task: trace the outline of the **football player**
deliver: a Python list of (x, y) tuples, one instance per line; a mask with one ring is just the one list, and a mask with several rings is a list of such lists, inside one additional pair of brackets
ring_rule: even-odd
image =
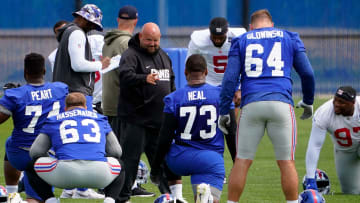
[[(187, 59), (185, 73), (188, 83), (185, 87), (177, 90), (164, 98), (164, 117), (159, 137), (159, 142), (157, 152), (151, 168), (151, 178), (154, 183), (159, 183), (160, 165), (165, 158), (167, 165), (175, 174), (183, 176), (191, 176), (191, 182), (194, 194), (197, 194), (197, 186), (203, 183), (210, 184), (211, 194), (215, 202), (219, 202), (223, 186), (223, 182), (225, 175), (224, 161), (223, 157), (224, 147), (224, 138), (222, 133), (217, 127), (217, 123), (219, 112), (219, 101), (220, 87), (213, 86), (206, 83), (205, 80), (207, 73), (206, 62), (203, 56), (198, 54), (194, 54)], [(235, 140), (232, 141), (229, 145), (235, 145)], [(175, 140), (174, 144), (171, 140)]]
[[(93, 58), (96, 61), (100, 61), (102, 57), (102, 48), (104, 43), (103, 38), (103, 33), (94, 29), (87, 33), (87, 37), (90, 47)], [(105, 196), (96, 192), (91, 189), (89, 190), (86, 188), (79, 188), (77, 189), (64, 189), (60, 197), (63, 198), (82, 198), (101, 199)], [(99, 71), (95, 71), (95, 80), (92, 105), (94, 110), (99, 113), (102, 113), (101, 105), (102, 87), (102, 75)], [(53, 30), (56, 37), (58, 34), (58, 30), (64, 26), (69, 22), (61, 20), (54, 25)], [(54, 68), (55, 59), (58, 49), (57, 48), (47, 57), (51, 65), (52, 72)]]
[[(29, 153), (29, 149), (39, 132), (46, 118), (55, 115), (64, 110), (64, 104), (65, 98), (68, 93), (68, 86), (60, 82), (49, 83), (44, 81), (45, 67), (44, 57), (42, 55), (35, 53), (29, 53), (24, 60), (24, 77), (27, 83), (26, 85), (17, 88), (9, 89), (4, 92), (4, 96), (0, 100), (0, 123), (4, 122), (12, 115), (14, 128), (11, 135), (6, 142), (6, 152), (9, 162), (18, 170), (23, 171), (31, 160)], [(34, 199), (41, 200), (39, 196), (32, 190), (25, 175), (24, 179), (25, 189), (29, 202), (38, 202)]]
[(311, 133), (306, 154), (306, 189), (317, 189), (315, 177), (316, 170), (321, 148), (325, 140), (327, 131), (330, 134), (334, 147), (335, 162), (337, 174), (340, 182), (342, 192), (348, 194), (360, 194), (360, 97), (356, 97), (356, 90), (349, 86), (340, 86), (337, 90), (333, 98), (319, 107), (315, 113), (313, 120)]
[[(30, 152), (30, 156), (35, 162), (34, 166), (29, 166), (25, 172), (28, 175), (30, 183), (42, 199), (46, 200), (45, 203), (57, 202), (50, 185), (60, 188), (73, 188), (78, 187), (104, 188), (105, 196), (104, 203), (115, 203), (115, 199), (119, 196), (120, 191), (124, 182), (124, 172), (121, 168), (120, 159), (122, 152), (120, 145), (108, 122), (106, 117), (95, 112), (86, 110), (86, 100), (84, 94), (77, 92), (72, 92), (66, 98), (65, 112), (59, 114), (47, 119), (38, 136), (31, 147)], [(52, 147), (55, 152), (55, 157), (47, 157), (47, 151)]]
[[(247, 31), (243, 28), (229, 28), (229, 23), (225, 18), (221, 17), (216, 17), (211, 20), (208, 29), (198, 30), (194, 31), (191, 35), (191, 39), (189, 43), (188, 48), (187, 58), (194, 54), (201, 54), (205, 58), (207, 66), (208, 72), (206, 79), (206, 83), (216, 86), (221, 86), (222, 79), (227, 66), (228, 53), (230, 48), (232, 38), (239, 36)], [(229, 132), (231, 136), (226, 137), (234, 141), (236, 130), (236, 118), (235, 111), (231, 111), (230, 116), (230, 121)], [(235, 107), (238, 107), (240, 105), (241, 95), (240, 89), (235, 94), (234, 99)], [(235, 149), (229, 148), (229, 151), (235, 151)], [(235, 161), (235, 156), (231, 158)], [(229, 140), (227, 140), (227, 142), (232, 142)]]
[(304, 108), (302, 119), (310, 118), (312, 114), (315, 84), (314, 74), (303, 44), (297, 33), (275, 28), (271, 15), (267, 9), (255, 11), (251, 16), (250, 31), (232, 40), (227, 67), (222, 84), (220, 109), (219, 128), (226, 131), (226, 124), (230, 106), (239, 78), (241, 78), (241, 113), (237, 133), (237, 153), (235, 162), (229, 177), (229, 184), (228, 203), (233, 203), (238, 201), (245, 186), (247, 172), (253, 161), (258, 145), (266, 130), (269, 137), (272, 142), (276, 158), (281, 174), (281, 181), (283, 192), (288, 203), (296, 203), (298, 198), (298, 177), (294, 162), (296, 142), (296, 121), (293, 107), (291, 71), (293, 66), (301, 78), (303, 99), (298, 105)]

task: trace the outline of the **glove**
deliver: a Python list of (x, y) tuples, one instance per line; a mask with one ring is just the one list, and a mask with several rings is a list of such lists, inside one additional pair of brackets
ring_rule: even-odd
[(305, 183), (306, 183), (305, 188), (306, 189), (312, 189), (318, 191), (318, 190), (315, 178), (306, 178)]
[(153, 184), (157, 186), (161, 185), (160, 184), (160, 177), (159, 172), (156, 171), (158, 170), (154, 171), (156, 170), (151, 170), (150, 175), (150, 179)]
[(228, 114), (226, 115), (220, 115), (218, 121), (218, 127), (224, 134), (228, 134), (228, 132), (227, 128), (230, 127), (230, 115)]
[(9, 82), (11, 83), (6, 83), (3, 87), (4, 90), (15, 88), (22, 86), (18, 83)]
[(300, 119), (304, 120), (312, 117), (313, 111), (313, 105), (309, 105), (305, 104), (301, 99), (301, 102), (300, 100), (296, 106), (296, 108), (304, 108), (304, 112), (303, 113), (300, 117)]

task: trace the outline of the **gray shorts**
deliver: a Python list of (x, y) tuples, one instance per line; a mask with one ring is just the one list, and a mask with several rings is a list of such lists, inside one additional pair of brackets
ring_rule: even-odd
[(334, 149), (334, 153), (335, 157), (335, 162), (337, 174), (341, 187), (342, 192), (348, 194), (360, 194), (360, 158), (357, 152), (346, 152), (339, 150)]
[(49, 184), (56, 187), (61, 188), (104, 188), (110, 184), (119, 174), (121, 169), (119, 162), (115, 158), (111, 157), (107, 157), (107, 162), (101, 161), (70, 160), (58, 160), (54, 158), (48, 157), (40, 157), (35, 163), (35, 170), (38, 175), (45, 181)]
[(296, 140), (297, 135), (295, 114), (292, 106), (286, 103), (277, 101), (260, 101), (247, 104), (242, 109), (237, 132), (237, 158), (253, 160), (258, 146), (266, 130), (267, 134), (272, 142), (275, 154), (277, 160), (294, 160), (295, 156)]

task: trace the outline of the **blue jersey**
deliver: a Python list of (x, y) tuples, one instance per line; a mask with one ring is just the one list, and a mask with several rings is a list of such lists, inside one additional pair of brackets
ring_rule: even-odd
[(13, 147), (30, 147), (38, 134), (46, 118), (57, 114), (64, 111), (64, 104), (66, 96), (68, 93), (68, 87), (64, 83), (58, 82), (52, 83), (45, 83), (42, 85), (34, 85), (28, 84), (18, 88), (10, 89), (6, 90), (3, 97), (0, 100), (0, 104), (12, 114), (14, 127), (11, 138)]
[(60, 160), (83, 160), (106, 161), (105, 154), (106, 135), (113, 130), (109, 126), (107, 118), (100, 114), (80, 108), (76, 108), (72, 110), (64, 112), (48, 119), (44, 125), (40, 132), (46, 134), (50, 137), (53, 149), (54, 149), (56, 158)]
[(242, 98), (246, 99), (246, 95), (250, 94), (264, 92), (280, 93), (290, 100), (288, 103), (293, 104), (292, 99), (292, 88), (291, 71), (293, 64), (294, 55), (298, 52), (304, 52), (305, 50), (304, 46), (297, 33), (287, 31), (274, 28), (262, 28), (253, 30), (234, 40), (229, 55), (239, 55), (241, 67), (240, 66)]
[(177, 117), (178, 127), (176, 131), (175, 143), (182, 143), (198, 149), (204, 149), (216, 151), (222, 154), (224, 150), (224, 139), (221, 132), (217, 126), (217, 122), (219, 113), (219, 97), (221, 89), (220, 87), (216, 87), (208, 84), (197, 86), (186, 86), (166, 96), (164, 100), (165, 105), (164, 110), (165, 113), (173, 114), (176, 119)]

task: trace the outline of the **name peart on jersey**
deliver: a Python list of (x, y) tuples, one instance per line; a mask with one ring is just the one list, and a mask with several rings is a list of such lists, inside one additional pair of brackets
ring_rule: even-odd
[(188, 51), (187, 58), (194, 54), (201, 54), (205, 59), (207, 63), (208, 73), (206, 80), (207, 83), (216, 86), (222, 85), (221, 84), (223, 77), (227, 64), (228, 54), (231, 44), (231, 39), (235, 37), (240, 36), (247, 31), (243, 28), (229, 28), (227, 35), (227, 38), (222, 47), (215, 47), (213, 43), (210, 38), (210, 33), (209, 29), (194, 31), (191, 35), (191, 40), (188, 47)]
[(113, 130), (109, 126), (107, 118), (100, 114), (80, 108), (76, 108), (72, 110), (64, 112), (54, 117), (48, 118), (40, 132), (46, 134), (51, 138), (52, 146), (56, 154), (56, 158), (60, 160), (85, 160), (106, 161), (105, 154), (106, 135)]
[(178, 119), (178, 129), (176, 132), (175, 143), (183, 143), (199, 149), (206, 149), (215, 151), (221, 153), (224, 151), (224, 140), (223, 135), (217, 126), (217, 122), (219, 113), (219, 95), (221, 90), (220, 87), (216, 87), (208, 84), (204, 84), (199, 86), (186, 86), (168, 95), (164, 99), (165, 105), (164, 112), (172, 114)]
[(15, 147), (30, 147), (38, 134), (47, 117), (50, 117), (58, 114), (64, 111), (64, 104), (66, 96), (68, 93), (68, 86), (60, 82), (48, 83), (48, 82), (41, 85), (33, 85), (29, 84), (19, 87), (20, 88), (9, 89), (4, 92), (4, 96), (0, 100), (0, 105), (11, 113), (13, 120), (14, 128), (12, 134), (12, 142)]
[(355, 105), (354, 114), (351, 116), (346, 117), (341, 115), (336, 115), (334, 112), (333, 100), (328, 101), (318, 108), (314, 115), (313, 122), (315, 124), (320, 128), (328, 131), (330, 134), (335, 147), (335, 149), (339, 150), (352, 152), (356, 151), (359, 146), (360, 140), (360, 99), (359, 95), (356, 99)]

